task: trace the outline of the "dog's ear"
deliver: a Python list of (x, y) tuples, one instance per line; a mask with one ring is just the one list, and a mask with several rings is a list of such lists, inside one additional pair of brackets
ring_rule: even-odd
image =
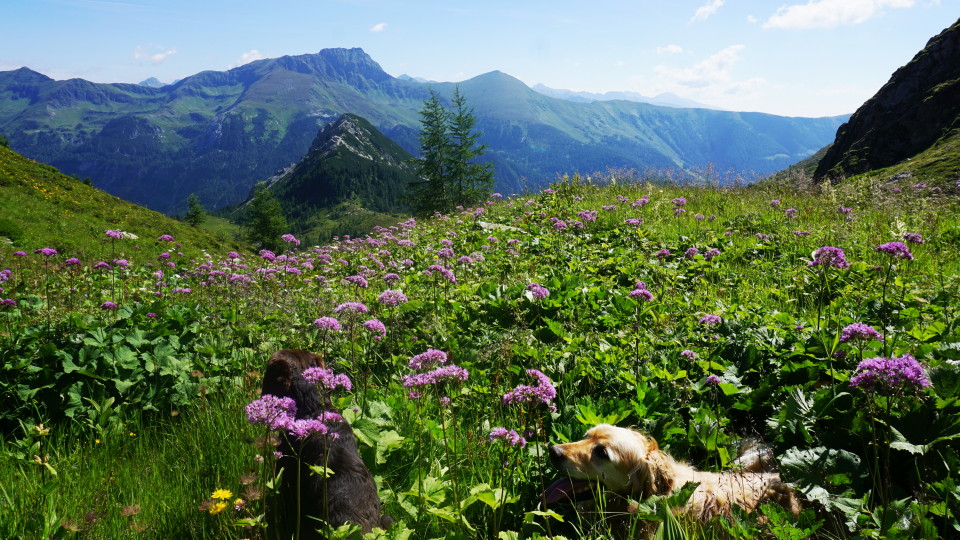
[(651, 437), (636, 433), (640, 447), (645, 448), (646, 452), (642, 455), (637, 455), (634, 469), (630, 475), (631, 493), (646, 497), (652, 495), (667, 495), (673, 487), (673, 472), (666, 454), (660, 450), (657, 441)]

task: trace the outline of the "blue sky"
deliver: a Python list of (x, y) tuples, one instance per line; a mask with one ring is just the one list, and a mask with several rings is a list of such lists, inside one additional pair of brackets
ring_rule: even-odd
[(97, 82), (138, 82), (152, 76), (167, 82), (205, 70), (225, 70), (255, 59), (310, 53), (333, 47), (361, 47), (391, 75), (408, 74), (438, 81), (459, 81), (493, 70), (503, 71), (529, 84), (595, 92), (626, 90), (652, 96), (664, 91), (730, 110), (751, 110), (791, 116), (826, 116), (853, 112), (934, 36), (960, 18), (959, 0), (595, 0), (489, 0), (468, 2), (455, 0), (277, 0), (270, 2), (239, 0), (3, 0), (0, 28), (0, 71), (26, 66), (57, 79), (78, 77)]

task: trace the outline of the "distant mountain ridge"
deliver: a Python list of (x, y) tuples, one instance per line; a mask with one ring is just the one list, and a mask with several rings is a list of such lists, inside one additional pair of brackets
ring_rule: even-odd
[[(838, 131), (835, 141), (817, 165), (814, 176), (819, 179), (837, 179), (891, 166), (912, 158), (936, 146), (960, 137), (960, 19), (938, 35), (930, 39), (924, 48), (907, 64), (896, 71), (885, 85), (875, 95), (862, 105)], [(935, 151), (938, 170), (945, 170), (943, 160), (953, 160), (953, 176), (960, 172), (960, 157)]]
[(530, 88), (539, 93), (555, 98), (584, 103), (591, 103), (597, 101), (612, 101), (617, 100), (630, 101), (675, 108), (698, 108), (718, 110), (725, 110), (721, 108), (701, 103), (666, 92), (653, 97), (649, 97), (635, 92), (623, 91), (610, 91), (603, 93), (595, 93), (584, 91), (576, 91), (550, 88), (542, 84), (537, 84)]
[[(361, 116), (410, 153), (418, 152), (419, 111), (431, 88), (448, 100), (455, 83), (422, 83), (392, 77), (362, 50), (354, 48), (260, 60), (226, 71), (204, 71), (160, 88), (130, 84), (96, 84), (78, 78), (59, 82), (26, 68), (0, 73), (0, 132), (7, 136), (13, 149), (75, 175), (91, 178), (97, 186), (120, 197), (168, 213), (181, 212), (188, 194), (196, 193), (207, 208), (217, 208), (244, 200), (253, 184), (296, 162), (308, 151), (319, 129), (347, 112)], [(712, 164), (719, 170), (753, 171), (761, 174), (776, 171), (818, 150), (829, 141), (845, 117), (811, 119), (696, 109), (675, 109), (624, 101), (576, 103), (543, 96), (511, 76), (495, 71), (458, 83), (475, 113), (488, 150), (485, 157), (494, 163), (500, 191), (510, 193), (543, 186), (564, 172), (618, 168), (696, 170)]]

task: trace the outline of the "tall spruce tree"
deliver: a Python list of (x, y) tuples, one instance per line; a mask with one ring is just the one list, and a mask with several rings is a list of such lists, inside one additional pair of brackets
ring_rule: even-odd
[(487, 146), (477, 143), (482, 133), (473, 131), (477, 122), (472, 109), (467, 106), (465, 97), (459, 92), (459, 86), (455, 86), (452, 102), (452, 108), (449, 114), (449, 135), (450, 141), (449, 164), (449, 185), (452, 192), (451, 201), (453, 206), (467, 206), (475, 204), (486, 198), (493, 189), (494, 179), (491, 163), (477, 163), (476, 159), (482, 155)]
[(266, 182), (260, 182), (254, 186), (251, 199), (243, 213), (243, 226), (246, 239), (255, 245), (267, 249), (277, 249), (281, 244), (280, 236), (286, 232), (287, 222), (282, 212), (281, 204), (274, 194), (268, 189)]
[(421, 156), (415, 159), (416, 171), (422, 180), (411, 185), (411, 207), (416, 215), (428, 215), (434, 212), (445, 212), (449, 207), (449, 200), (447, 194), (447, 186), (448, 166), (450, 161), (451, 145), (447, 135), (448, 113), (435, 92), (431, 90), (430, 95), (420, 112), (422, 126), (419, 138), (421, 145)]
[(465, 98), (456, 86), (453, 96), (451, 110), (444, 106), (439, 97), (433, 90), (420, 112), (422, 125), (420, 134), (421, 154), (415, 161), (417, 173), (422, 180), (411, 185), (411, 207), (417, 215), (428, 215), (434, 212), (448, 212), (458, 205), (468, 206), (483, 200), (492, 190), (494, 180), (491, 163), (476, 163), (487, 146), (478, 144), (480, 133), (474, 131), (476, 120), (472, 109), (467, 106)]

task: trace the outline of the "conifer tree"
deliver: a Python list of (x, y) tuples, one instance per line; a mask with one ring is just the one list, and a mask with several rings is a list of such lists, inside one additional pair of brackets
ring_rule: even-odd
[(482, 155), (487, 146), (477, 143), (481, 133), (473, 131), (476, 121), (472, 108), (467, 107), (465, 98), (459, 91), (458, 85), (454, 91), (449, 119), (449, 129), (450, 147), (448, 168), (452, 205), (469, 206), (481, 201), (492, 191), (494, 180), (491, 163), (478, 163), (474, 160)]
[(188, 208), (183, 220), (190, 225), (194, 227), (198, 227), (206, 220), (206, 211), (201, 204), (199, 199), (195, 194), (191, 193), (187, 200), (187, 204)]
[(433, 89), (420, 112), (422, 126), (420, 135), (421, 155), (415, 160), (416, 170), (422, 180), (411, 185), (411, 207), (417, 215), (426, 215), (436, 212), (448, 212), (458, 205), (468, 206), (483, 200), (493, 189), (492, 164), (476, 162), (487, 146), (478, 144), (480, 133), (474, 131), (476, 120), (472, 109), (467, 106), (465, 98), (456, 86), (453, 96), (451, 110), (444, 106)]
[(276, 249), (280, 244), (280, 236), (287, 231), (287, 222), (282, 212), (281, 204), (274, 194), (268, 189), (266, 182), (260, 182), (254, 186), (251, 199), (243, 213), (243, 223), (246, 239), (255, 245), (265, 249)]
[(411, 206), (415, 214), (422, 215), (446, 211), (449, 205), (446, 182), (451, 149), (447, 134), (448, 112), (433, 89), (420, 112), (422, 126), (419, 138), (421, 145), (421, 156), (415, 160), (416, 171), (422, 180), (411, 185)]

